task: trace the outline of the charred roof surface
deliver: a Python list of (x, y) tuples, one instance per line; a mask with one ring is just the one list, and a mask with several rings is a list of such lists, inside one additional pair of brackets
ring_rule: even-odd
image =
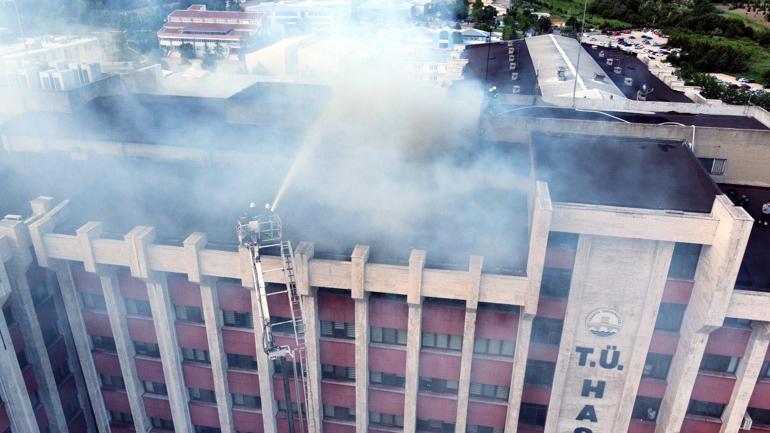
[[(537, 79), (532, 61), (526, 43), (522, 40), (515, 40), (513, 44), (514, 52), (513, 56), (516, 64), (516, 70), (510, 70), (509, 49), (506, 42), (499, 42), (488, 44), (476, 44), (467, 46), (463, 52), (463, 56), (469, 60), (463, 72), (464, 78), (468, 80), (475, 80), (488, 84), (487, 88), (496, 85), (500, 93), (511, 93), (512, 86), (519, 85), (519, 94), (526, 95), (538, 95)], [(512, 80), (512, 72), (518, 72), (517, 80)]]
[(538, 179), (548, 182), (552, 200), (561, 202), (616, 206), (624, 207), (709, 213), (719, 191), (685, 143), (672, 141), (584, 135), (535, 133), (532, 138), (535, 168)]
[[(763, 228), (759, 223), (755, 222), (741, 265), (736, 283), (736, 289), (770, 292), (770, 247), (770, 229)], [(761, 217), (762, 204), (770, 202), (770, 188), (721, 184), (719, 188), (738, 204), (740, 204), (740, 198), (743, 194), (750, 200), (744, 207), (747, 211), (757, 222)]]

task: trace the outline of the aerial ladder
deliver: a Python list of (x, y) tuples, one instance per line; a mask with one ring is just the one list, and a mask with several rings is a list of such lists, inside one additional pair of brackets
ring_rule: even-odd
[[(291, 243), (282, 238), (282, 223), (278, 215), (273, 212), (268, 204), (263, 212), (257, 214), (255, 204), (251, 202), (249, 213), (240, 218), (237, 225), (237, 233), (240, 245), (249, 250), (253, 282), (259, 298), (258, 307), (259, 317), (255, 318), (255, 326), (261, 326), (263, 332), (262, 346), (270, 361), (278, 360), (282, 376), (290, 433), (295, 433), (295, 412), (291, 397), (292, 386), (298, 399), (304, 402), (306, 410), (304, 414), (301, 407), (296, 408), (296, 417), (301, 433), (317, 433), (318, 429), (315, 423), (315, 402), (313, 396), (313, 390), (309, 383), (307, 367), (308, 363), (305, 341), (305, 322), (302, 301), (296, 287), (296, 278)], [(272, 296), (287, 296), (290, 308), (291, 316), (288, 320), (272, 323), (267, 299)], [(286, 287), (279, 290), (268, 290), (265, 276), (281, 272)], [(293, 338), (293, 344), (278, 345), (274, 337), (274, 328), (284, 329), (289, 328)], [(263, 269), (262, 256), (267, 252), (280, 254), (280, 267), (271, 269)]]

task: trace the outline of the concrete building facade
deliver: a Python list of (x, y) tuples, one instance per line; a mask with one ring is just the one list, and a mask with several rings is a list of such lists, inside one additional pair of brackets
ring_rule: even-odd
[[(405, 263), (377, 262), (375, 247), (353, 244), (347, 258), (317, 254), (313, 238), (295, 244), (296, 274), (307, 322), (308, 382), (316, 402), (310, 416), (322, 432), (551, 433), (559, 432), (706, 433), (764, 432), (770, 427), (770, 291), (755, 287), (737, 287), (747, 246), (759, 235), (751, 214), (717, 189), (697, 163), (697, 148), (708, 143), (710, 131), (699, 130), (694, 155), (683, 142), (637, 140), (636, 125), (612, 124), (611, 136), (628, 138), (617, 147), (660, 156), (656, 163), (681, 162), (676, 177), (692, 195), (709, 199), (696, 202), (689, 194), (657, 206), (657, 193), (631, 202), (610, 194), (584, 201), (571, 199), (554, 154), (575, 149), (551, 147), (560, 139), (547, 131), (549, 120), (529, 124), (528, 129), (486, 118), (485, 135), (530, 149), (537, 175), (529, 179), (526, 210), (527, 232), (524, 272), (504, 273), (489, 267), (487, 256), (469, 256), (462, 269), (438, 266), (425, 250), (411, 250)], [(140, 224), (117, 236), (98, 221), (70, 219), (77, 205), (62, 198), (37, 197), (21, 216), (7, 215), (0, 224), (0, 294), (4, 303), (0, 332), (4, 341), (0, 430), (39, 432), (287, 433), (286, 400), (301, 401), (301, 395), (285, 395), (278, 370), (261, 349), (257, 299), (247, 251), (212, 243), (205, 232), (191, 232), (179, 243), (159, 239), (156, 228)], [(141, 157), (179, 161), (196, 157), (195, 149), (104, 140), (79, 143), (78, 158)], [(70, 153), (75, 140), (3, 134), (7, 154)], [(271, 320), (279, 322), (290, 314), (286, 300), (274, 296), (270, 301)], [(592, 127), (579, 120), (559, 121), (560, 132)], [(225, 149), (213, 156), (220, 162), (242, 159), (235, 150)], [(280, 257), (264, 256), (264, 268), (280, 267)], [(280, 274), (265, 274), (269, 285), (285, 283)], [(767, 131), (747, 131), (758, 143), (767, 139)], [(684, 133), (665, 126), (666, 135)], [(770, 200), (766, 189), (757, 196)]]

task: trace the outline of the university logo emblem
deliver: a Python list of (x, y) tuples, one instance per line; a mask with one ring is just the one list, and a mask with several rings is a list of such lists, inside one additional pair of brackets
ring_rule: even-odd
[(590, 312), (586, 319), (586, 325), (589, 331), (593, 334), (602, 337), (607, 337), (612, 336), (618, 333), (622, 327), (623, 321), (620, 315), (614, 310), (607, 308), (599, 308)]

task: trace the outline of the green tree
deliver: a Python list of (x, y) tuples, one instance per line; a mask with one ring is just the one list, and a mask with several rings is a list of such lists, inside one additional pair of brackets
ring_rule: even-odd
[(451, 6), (450, 12), (453, 16), (455, 20), (466, 20), (468, 17), (468, 4), (467, 0), (454, 0)]
[(179, 50), (181, 55), (183, 59), (188, 60), (193, 59), (196, 57), (195, 50), (192, 44), (188, 43), (184, 43), (180, 45)]

